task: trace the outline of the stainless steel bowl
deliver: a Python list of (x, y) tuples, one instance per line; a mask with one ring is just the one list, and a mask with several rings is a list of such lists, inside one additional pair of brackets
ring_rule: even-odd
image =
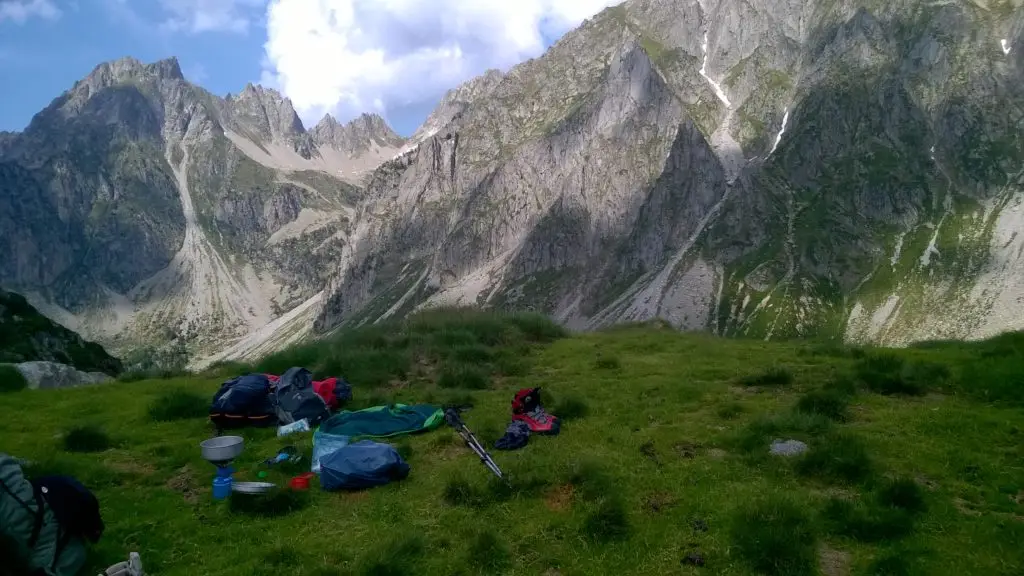
[(245, 494), (264, 494), (277, 487), (274, 483), (261, 482), (232, 482), (232, 491)]
[(207, 460), (214, 463), (223, 463), (230, 462), (242, 452), (244, 443), (244, 439), (239, 436), (221, 436), (203, 441), (200, 445), (202, 457)]

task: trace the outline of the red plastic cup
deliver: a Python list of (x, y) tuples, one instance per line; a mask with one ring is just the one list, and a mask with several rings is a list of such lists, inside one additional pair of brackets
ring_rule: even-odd
[(315, 475), (312, 473), (307, 473), (294, 477), (290, 480), (289, 485), (293, 490), (308, 490), (311, 478)]

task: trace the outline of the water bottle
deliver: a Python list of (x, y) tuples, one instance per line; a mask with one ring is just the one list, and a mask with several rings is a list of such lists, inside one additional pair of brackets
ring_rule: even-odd
[(277, 436), (285, 436), (292, 433), (299, 432), (305, 432), (310, 430), (308, 419), (304, 418), (295, 422), (278, 427)]
[(213, 481), (212, 491), (214, 500), (221, 500), (226, 498), (231, 494), (232, 488), (232, 479), (233, 469), (230, 467), (218, 467), (218, 471)]

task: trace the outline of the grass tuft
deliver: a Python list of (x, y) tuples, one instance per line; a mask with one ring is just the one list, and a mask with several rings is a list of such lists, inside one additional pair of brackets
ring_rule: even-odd
[(106, 432), (99, 427), (92, 425), (83, 425), (70, 429), (65, 435), (63, 441), (64, 449), (69, 452), (90, 453), (97, 452), (101, 452), (109, 449), (112, 443)]
[(994, 354), (975, 359), (963, 366), (958, 381), (958, 387), (970, 397), (983, 401), (1005, 404), (1012, 406), (1024, 406), (1024, 386), (1021, 385), (1024, 380), (1024, 353), (1018, 355)]
[(383, 544), (372, 549), (361, 558), (356, 572), (361, 576), (403, 576), (416, 573), (420, 567), (419, 562), (426, 550), (426, 546), (422, 537), (417, 534), (409, 533), (396, 536)]
[(873, 471), (873, 463), (863, 443), (856, 437), (848, 433), (835, 432), (822, 437), (816, 442), (811, 444), (809, 451), (798, 460), (796, 468), (799, 473), (806, 476), (815, 476), (823, 479), (851, 483), (857, 483), (869, 478)]
[(856, 395), (857, 391), (857, 384), (854, 378), (850, 375), (844, 372), (829, 379), (823, 387), (823, 391), (837, 394), (842, 396), (849, 397)]
[(485, 497), (482, 491), (477, 487), (469, 482), (467, 478), (460, 474), (448, 478), (445, 484), (442, 497), (445, 502), (452, 506), (461, 506), (478, 507), (484, 504)]
[(617, 498), (606, 498), (601, 500), (596, 509), (587, 514), (582, 526), (581, 531), (585, 538), (598, 542), (605, 542), (626, 539), (630, 535), (631, 525), (625, 507), (621, 500)]
[(738, 402), (728, 402), (721, 405), (715, 410), (718, 417), (724, 420), (731, 420), (736, 418), (744, 412), (744, 406)]
[(13, 365), (7, 364), (0, 364), (0, 394), (19, 391), (27, 388), (28, 384), (24, 377)]
[(175, 390), (163, 393), (150, 404), (148, 411), (149, 418), (155, 422), (164, 422), (209, 417), (210, 400), (195, 393), (183, 390)]
[(805, 414), (796, 411), (772, 417), (761, 417), (754, 420), (741, 429), (733, 442), (740, 451), (750, 454), (767, 454), (771, 443), (776, 438), (790, 438), (810, 442), (827, 434), (832, 429), (832, 422), (828, 419), (816, 414)]
[(618, 357), (611, 356), (599, 357), (595, 362), (595, 368), (602, 370), (619, 370), (621, 367), (621, 363)]
[(405, 461), (408, 462), (410, 458), (414, 455), (415, 451), (411, 443), (407, 440), (402, 440), (395, 445), (395, 448), (400, 457)]
[(859, 381), (871, 391), (885, 395), (921, 396), (927, 393), (930, 389), (941, 385), (951, 376), (948, 366), (934, 362), (916, 361), (908, 363), (901, 357), (893, 353), (875, 353), (867, 355), (856, 363), (855, 372)]
[[(530, 371), (528, 357), (533, 347), (565, 337), (567, 333), (551, 320), (541, 315), (517, 314), (454, 308), (424, 311), (404, 320), (395, 320), (344, 330), (329, 338), (299, 345), (271, 355), (257, 363), (257, 371), (280, 374), (292, 366), (306, 366), (318, 377), (341, 376), (358, 387), (371, 389), (422, 377), (438, 365), (471, 366), (474, 385), (480, 386), (480, 373), (487, 382), (493, 375), (522, 376)], [(453, 377), (457, 380), (463, 370), (449, 367), (447, 377), (442, 373), (443, 382), (450, 382)], [(473, 388), (454, 383), (454, 387)]]
[(481, 390), (486, 389), (489, 385), (489, 378), (487, 374), (477, 367), (463, 364), (449, 364), (444, 367), (438, 379), (437, 384), (440, 388), (450, 389), (455, 388), (473, 390)]
[(815, 574), (815, 568), (817, 539), (812, 520), (800, 505), (786, 498), (772, 497), (736, 514), (733, 519), (730, 532), (732, 541), (742, 557), (754, 571), (772, 576)]
[(500, 573), (509, 565), (511, 558), (511, 551), (507, 543), (502, 540), (492, 529), (486, 529), (477, 533), (470, 544), (468, 550), (468, 564), (488, 574)]
[(615, 484), (610, 476), (601, 464), (593, 460), (584, 460), (570, 464), (565, 479), (566, 483), (571, 484), (584, 500), (595, 501), (615, 493)]
[(827, 503), (823, 512), (825, 523), (830, 533), (845, 536), (869, 543), (900, 539), (908, 535), (913, 530), (913, 516), (903, 509), (869, 505), (861, 501), (852, 501), (834, 498)]
[(551, 409), (551, 413), (564, 422), (584, 418), (588, 415), (590, 411), (589, 406), (586, 401), (579, 397), (573, 396), (568, 396), (557, 400)]
[(888, 480), (878, 493), (879, 504), (885, 507), (901, 509), (913, 514), (919, 514), (927, 511), (927, 504), (924, 491), (918, 483), (912, 479), (904, 477)]
[(450, 356), (453, 360), (462, 363), (470, 364), (485, 363), (491, 361), (494, 355), (490, 349), (478, 344), (467, 344), (457, 346), (452, 349)]
[(777, 387), (790, 385), (793, 381), (793, 373), (785, 367), (777, 366), (757, 374), (752, 374), (745, 376), (740, 379), (740, 384), (749, 387)]
[(836, 391), (814, 391), (808, 393), (800, 398), (795, 407), (798, 412), (805, 414), (821, 416), (837, 422), (844, 422), (848, 420), (848, 406), (849, 402), (846, 396)]

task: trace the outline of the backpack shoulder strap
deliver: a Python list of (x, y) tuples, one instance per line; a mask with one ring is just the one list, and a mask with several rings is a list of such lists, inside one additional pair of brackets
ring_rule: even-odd
[(33, 484), (33, 491), (37, 506), (35, 513), (35, 521), (32, 534), (28, 543), (29, 549), (34, 549), (39, 537), (43, 523), (45, 514), (45, 502), (44, 497), (39, 486)]

